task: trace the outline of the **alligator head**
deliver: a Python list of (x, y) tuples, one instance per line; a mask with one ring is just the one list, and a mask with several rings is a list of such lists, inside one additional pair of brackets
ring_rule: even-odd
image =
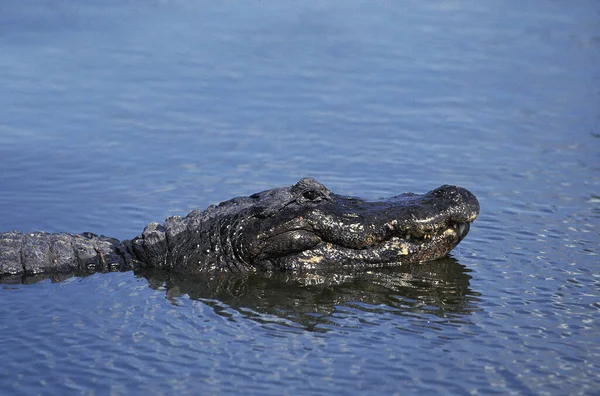
[(370, 202), (354, 197), (347, 197), (335, 194), (314, 179), (306, 178), (291, 187), (270, 190), (255, 194), (242, 201), (238, 201), (238, 205), (245, 207), (243, 216), (236, 216), (235, 227), (228, 237), (237, 258), (250, 266), (257, 268), (303, 270), (348, 267), (369, 267), (430, 261), (443, 257), (455, 247), (467, 234), (479, 211), (479, 204), (475, 196), (464, 188), (445, 185), (422, 195), (407, 193), (384, 200)]

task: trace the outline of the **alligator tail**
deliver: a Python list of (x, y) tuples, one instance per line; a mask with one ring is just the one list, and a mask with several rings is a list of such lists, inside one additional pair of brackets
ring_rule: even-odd
[(13, 275), (31, 275), (43, 273), (85, 273), (115, 271), (132, 269), (132, 259), (126, 248), (119, 240), (90, 233), (75, 234), (63, 233), (52, 234), (44, 232), (22, 233), (14, 231), (4, 233), (0, 233), (0, 276)]

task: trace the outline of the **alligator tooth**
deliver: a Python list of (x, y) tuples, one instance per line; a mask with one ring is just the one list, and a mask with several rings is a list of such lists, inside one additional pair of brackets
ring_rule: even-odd
[(460, 224), (459, 227), (459, 234), (462, 235), (466, 227), (466, 225), (464, 224)]
[(452, 226), (455, 230), (458, 226), (455, 222)]
[(391, 231), (393, 231), (394, 230), (396, 225), (397, 225), (397, 220), (393, 220), (391, 221), (386, 223), (387, 228)]

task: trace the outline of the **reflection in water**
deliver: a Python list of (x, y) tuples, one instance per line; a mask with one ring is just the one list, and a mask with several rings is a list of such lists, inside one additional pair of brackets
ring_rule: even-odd
[[(145, 278), (152, 290), (165, 290), (167, 299), (175, 305), (183, 305), (182, 295), (210, 306), (219, 316), (232, 317), (232, 308), (244, 318), (263, 323), (276, 323), (288, 326), (299, 326), (308, 330), (322, 331), (329, 325), (338, 326), (345, 316), (362, 321), (361, 313), (388, 313), (410, 317), (418, 321), (423, 320), (429, 328), (436, 323), (464, 322), (464, 316), (476, 311), (479, 293), (471, 291), (469, 270), (450, 256), (433, 262), (374, 269), (358, 272), (313, 273), (297, 274), (283, 272), (235, 274), (227, 273), (215, 273), (210, 275), (192, 276), (155, 269), (141, 269), (134, 271), (137, 278)], [(87, 276), (83, 274), (41, 274), (34, 276), (3, 277), (0, 282), (4, 284), (31, 284), (48, 279), (54, 282), (60, 282), (73, 276)]]
[(463, 316), (476, 310), (477, 294), (469, 288), (470, 276), (467, 269), (451, 257), (425, 264), (385, 268), (352, 274), (310, 274), (296, 275), (288, 273), (255, 273), (242, 275), (220, 274), (209, 276), (193, 277), (157, 270), (142, 269), (135, 272), (137, 276), (146, 278), (151, 288), (166, 291), (167, 298), (177, 305), (181, 296), (185, 295), (211, 306), (217, 314), (229, 316), (228, 309), (233, 308), (247, 318), (261, 322), (290, 321), (310, 330), (317, 330), (317, 325), (330, 323), (332, 316), (343, 306), (368, 312), (385, 311), (402, 315), (413, 313), (420, 314), (425, 313), (445, 319), (456, 316)]

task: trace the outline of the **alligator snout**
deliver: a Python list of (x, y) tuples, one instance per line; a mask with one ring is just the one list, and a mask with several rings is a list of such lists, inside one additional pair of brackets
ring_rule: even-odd
[(448, 205), (457, 223), (473, 222), (478, 216), (480, 209), (479, 203), (475, 195), (468, 190), (458, 186), (444, 185), (433, 190), (426, 194), (435, 197), (435, 201)]

